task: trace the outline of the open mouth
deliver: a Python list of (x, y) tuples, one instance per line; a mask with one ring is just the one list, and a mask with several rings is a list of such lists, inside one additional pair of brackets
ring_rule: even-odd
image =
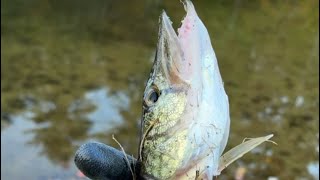
[(165, 12), (163, 12), (160, 18), (160, 22), (158, 52), (158, 59), (161, 59), (161, 63), (163, 67), (166, 77), (171, 80), (171, 82), (177, 83), (182, 81), (183, 82), (189, 83), (193, 77), (197, 77), (193, 75), (200, 72), (202, 64), (201, 59), (201, 54), (206, 48), (205, 46), (209, 45), (211, 47), (209, 38), (207, 31), (197, 14), (192, 3), (189, 1), (184, 1), (184, 7), (186, 11), (186, 15), (182, 21), (182, 24), (180, 28), (178, 28), (178, 36), (172, 26), (172, 23), (169, 18)]

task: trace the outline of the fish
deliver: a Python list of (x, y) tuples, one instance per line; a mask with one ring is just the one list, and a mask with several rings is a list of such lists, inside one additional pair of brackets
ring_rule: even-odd
[(222, 156), (228, 140), (230, 128), (230, 124), (229, 101), (220, 72), (217, 59), (207, 29), (199, 17), (191, 1), (187, 0), (183, 2), (186, 13), (181, 26), (176, 34), (171, 21), (164, 10), (159, 19), (159, 32), (158, 41), (155, 58), (150, 75), (145, 88), (143, 96), (143, 105), (138, 159), (142, 164), (141, 174), (146, 179), (211, 179), (215, 176), (220, 175), (221, 171), (232, 162), (243, 155), (247, 151), (270, 138), (269, 136), (255, 141), (248, 146), (245, 144), (225, 156)]

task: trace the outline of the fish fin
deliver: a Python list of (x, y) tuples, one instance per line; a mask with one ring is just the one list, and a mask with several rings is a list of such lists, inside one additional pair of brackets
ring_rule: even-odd
[(218, 171), (220, 172), (223, 170), (233, 162), (238, 159), (242, 157), (242, 156), (250, 151), (259, 145), (264, 142), (271, 142), (275, 144), (277, 144), (274, 142), (269, 140), (272, 136), (273, 138), (273, 134), (271, 134), (266, 136), (255, 138), (245, 138), (250, 140), (246, 141), (245, 141), (233, 148), (220, 157)]

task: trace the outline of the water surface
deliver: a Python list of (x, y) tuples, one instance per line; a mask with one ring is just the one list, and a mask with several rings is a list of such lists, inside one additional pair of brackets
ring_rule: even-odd
[[(19, 179), (85, 179), (78, 175), (73, 160), (74, 153), (80, 145), (90, 140), (97, 140), (115, 147), (119, 147), (112, 139), (112, 133), (128, 153), (136, 156), (138, 147), (138, 135), (144, 85), (150, 72), (157, 40), (158, 18), (162, 9), (166, 10), (177, 29), (180, 25), (180, 21), (185, 14), (180, 1), (143, 0), (101, 1), (68, 1), (34, 0), (29, 1), (15, 0), (2, 0), (1, 5), (1, 170), (1, 178), (10, 180)], [(319, 15), (318, 1), (280, 1), (262, 0), (256, 1), (236, 0), (194, 1), (198, 14), (208, 29), (218, 60), (226, 91), (229, 96), (231, 112), (231, 132), (226, 150), (238, 144), (246, 137), (257, 137), (272, 133), (278, 146), (266, 142), (230, 166), (222, 174), (218, 179), (232, 179), (241, 168), (246, 170), (245, 179), (265, 179), (275, 177), (281, 179), (319, 179), (319, 109), (319, 31), (318, 27)]]

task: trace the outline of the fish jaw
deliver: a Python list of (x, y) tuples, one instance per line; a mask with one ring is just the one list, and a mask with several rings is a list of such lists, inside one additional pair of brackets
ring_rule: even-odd
[[(186, 168), (181, 167), (180, 171), (184, 173), (184, 177), (187, 177), (186, 174), (195, 174), (195, 170), (199, 170), (199, 175), (206, 180), (206, 178), (210, 179), (214, 176), (219, 175), (218, 166), (220, 157), (226, 146), (229, 134), (230, 121), (229, 112), (229, 106), (228, 97), (224, 89), (223, 82), (220, 73), (216, 56), (211, 43), (210, 37), (206, 28), (198, 16), (192, 3), (188, 0), (184, 2), (184, 6), (187, 13), (182, 22), (182, 26), (178, 30), (178, 36), (182, 51), (187, 62), (191, 64), (192, 70), (191, 68), (192, 76), (188, 78), (191, 85), (191, 89), (188, 96), (188, 103), (192, 102), (197, 105), (196, 111), (191, 111), (195, 106), (186, 108), (188, 112), (194, 112), (184, 119), (195, 119), (190, 122), (190, 126), (188, 130), (187, 142), (190, 142), (189, 146), (191, 154), (189, 154), (189, 158), (186, 158), (184, 164)], [(191, 166), (192, 162), (197, 162)]]
[(211, 112), (210, 114), (214, 113), (214, 115), (204, 117), (200, 116), (199, 120), (208, 118), (212, 120), (205, 120), (208, 122), (213, 121), (216, 127), (224, 128), (222, 141), (219, 146), (221, 156), (227, 143), (229, 132), (230, 123), (229, 104), (228, 96), (225, 91), (219, 68), (217, 59), (211, 43), (210, 37), (204, 24), (198, 16), (192, 3), (188, 0), (184, 1), (184, 7), (187, 13), (187, 14), (183, 20), (181, 26), (178, 30), (178, 36), (181, 47), (184, 54), (184, 58), (187, 59), (193, 68), (193, 77), (192, 88), (196, 90), (197, 95), (201, 94), (202, 104), (204, 106), (208, 105), (212, 107), (208, 108), (204, 107), (199, 109), (199, 115), (206, 114), (206, 112)]
[(144, 97), (144, 102), (148, 97), (149, 92), (155, 89), (159, 92), (159, 97), (156, 103), (149, 106), (144, 106), (143, 118), (142, 122), (141, 159), (144, 165), (143, 170), (144, 177), (158, 179), (195, 179), (198, 171), (200, 178), (210, 179), (215, 175), (219, 175), (218, 166), (220, 157), (228, 139), (230, 122), (228, 98), (225, 92), (220, 74), (216, 57), (211, 44), (210, 38), (206, 29), (202, 22), (199, 18), (191, 2), (187, 0), (183, 3), (187, 13), (177, 36), (172, 27), (171, 22), (165, 12), (160, 16), (160, 26), (157, 53), (153, 69), (147, 84)]

